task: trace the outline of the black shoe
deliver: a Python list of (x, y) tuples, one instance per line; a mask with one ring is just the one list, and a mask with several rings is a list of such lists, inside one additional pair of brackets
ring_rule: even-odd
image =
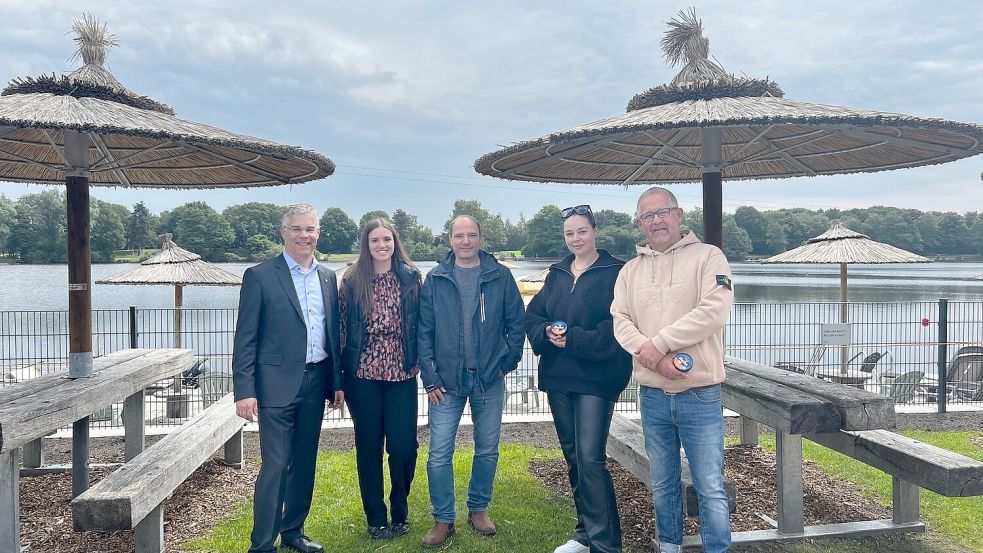
[(392, 531), (389, 526), (370, 526), (366, 529), (371, 539), (389, 539), (393, 537)]
[(410, 526), (408, 522), (404, 522), (402, 523), (394, 524), (390, 527), (392, 536), (393, 538), (400, 537), (406, 535), (410, 532)]
[(287, 548), (302, 553), (323, 553), (324, 549), (322, 545), (313, 541), (308, 537), (304, 535), (301, 535), (291, 539), (285, 539), (281, 537), (280, 548)]

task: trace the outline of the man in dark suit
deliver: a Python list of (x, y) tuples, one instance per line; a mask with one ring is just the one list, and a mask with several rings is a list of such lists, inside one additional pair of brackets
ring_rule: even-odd
[(250, 553), (274, 553), (274, 541), (280, 536), (280, 545), (304, 553), (320, 553), (324, 548), (304, 534), (304, 526), (312, 501), (316, 455), (326, 398), (332, 409), (341, 406), (344, 398), (340, 366), (338, 297), (335, 273), (317, 264), (314, 254), (319, 233), (318, 213), (308, 203), (288, 206), (279, 231), (284, 241), (284, 254), (246, 270), (243, 276), (233, 354), (234, 395), (238, 415), (250, 421), (258, 419), (262, 464), (256, 483)]

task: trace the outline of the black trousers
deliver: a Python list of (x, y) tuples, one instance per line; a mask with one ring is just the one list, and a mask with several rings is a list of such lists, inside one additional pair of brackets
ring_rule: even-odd
[(620, 552), (622, 547), (620, 522), (613, 483), (606, 465), (606, 445), (615, 402), (597, 396), (559, 391), (546, 391), (561, 448), (569, 470), (569, 477), (577, 512), (577, 525), (574, 531), (573, 539), (589, 547), (592, 553)]
[(383, 489), (383, 445), (388, 456), (391, 487), (389, 498), (392, 524), (406, 523), (408, 515), (407, 500), (415, 473), (418, 447), (417, 432), (417, 378), (396, 382), (347, 377), (345, 387), (345, 398), (354, 423), (357, 470), (363, 508), (369, 526), (384, 526), (389, 524)]
[(287, 407), (259, 407), (260, 448), (262, 461), (256, 484), (254, 500), (254, 523), (249, 552), (264, 553), (275, 551), (273, 544), (278, 534), (285, 539), (291, 539), (303, 534), (303, 527), (312, 503), (316, 457), (325, 403), (325, 394), (330, 368), (328, 364), (306, 372), (296, 398)]

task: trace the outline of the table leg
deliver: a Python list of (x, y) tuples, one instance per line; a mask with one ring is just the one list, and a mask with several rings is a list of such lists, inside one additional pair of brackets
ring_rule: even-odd
[(740, 427), (740, 444), (743, 446), (756, 446), (759, 444), (758, 437), (758, 429), (757, 422), (747, 416), (741, 415), (739, 418), (741, 426)]
[(125, 461), (131, 460), (143, 451), (145, 447), (145, 392), (141, 390), (125, 398), (123, 412)]
[(802, 440), (801, 436), (778, 431), (776, 435), (776, 449), (777, 465), (776, 470), (778, 499), (777, 503), (778, 517), (778, 529), (781, 534), (803, 533), (804, 528), (802, 457)]
[(43, 438), (38, 438), (27, 443), (22, 446), (23, 464), (25, 468), (41, 468), (44, 464), (43, 447), (42, 442)]
[(72, 497), (74, 498), (85, 492), (89, 486), (89, 417), (85, 417), (73, 423), (72, 446)]
[(911, 523), (920, 521), (920, 488), (912, 483), (902, 480), (896, 476), (892, 476), (892, 513), (893, 522), (898, 523)]
[(0, 551), (21, 552), (19, 520), (19, 480), (20, 448), (0, 454)]

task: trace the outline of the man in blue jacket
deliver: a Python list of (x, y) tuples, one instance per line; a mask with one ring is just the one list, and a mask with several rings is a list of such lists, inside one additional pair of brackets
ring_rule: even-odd
[(496, 534), (495, 525), (487, 515), (497, 465), (504, 398), (504, 375), (516, 368), (521, 357), (524, 340), (524, 313), (522, 299), (510, 271), (481, 249), (480, 227), (476, 219), (463, 215), (453, 219), (450, 228), (451, 252), (427, 276), (421, 292), (418, 336), (421, 376), (431, 404), (429, 415), (430, 446), (427, 470), (435, 525), (424, 538), (423, 547), (439, 547), (455, 532), (455, 506), (453, 460), (457, 430), (466, 404), (470, 401), (475, 448), (468, 498), (468, 522), (478, 534), (488, 536)]

